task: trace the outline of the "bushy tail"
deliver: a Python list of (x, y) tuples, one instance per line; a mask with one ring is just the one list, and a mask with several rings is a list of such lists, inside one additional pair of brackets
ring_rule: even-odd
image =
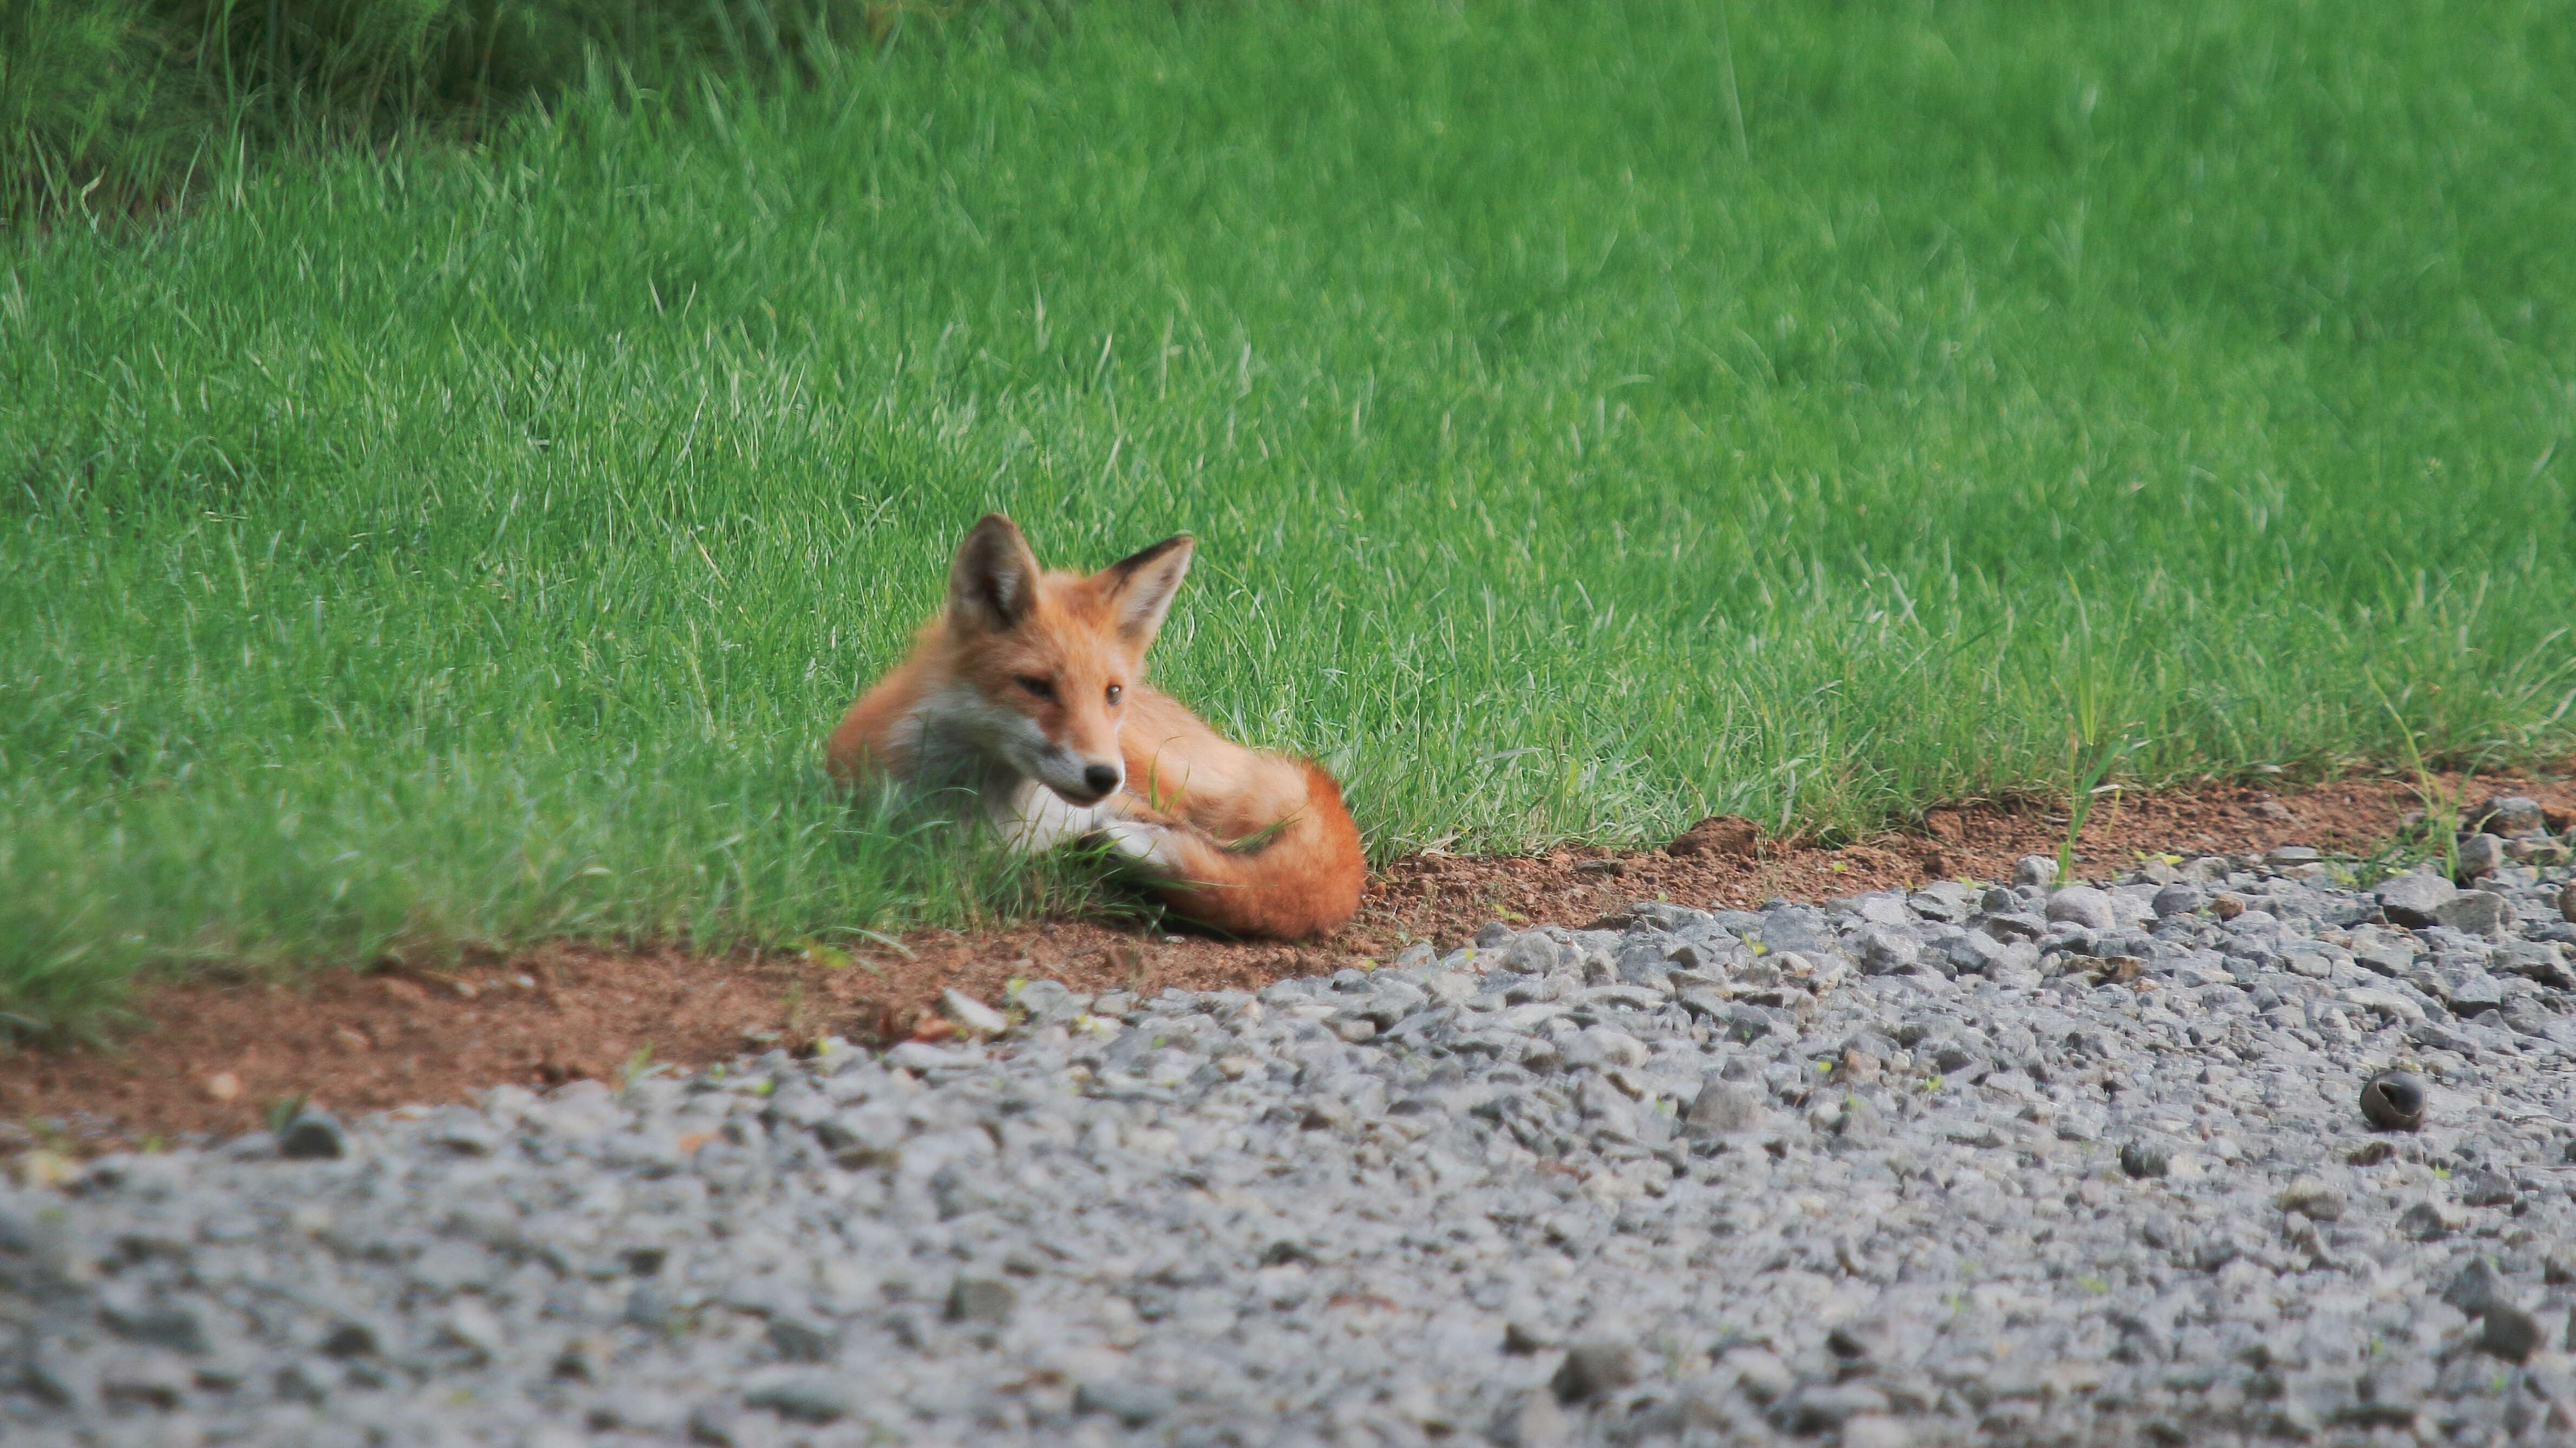
[(1304, 780), (1305, 805), (1253, 837), (1228, 847), (1186, 826), (1160, 828), (1146, 861), (1158, 876), (1154, 888), (1169, 908), (1180, 917), (1235, 935), (1306, 939), (1326, 934), (1346, 923), (1357, 909), (1366, 872), (1360, 834), (1331, 775), (1310, 760), (1280, 760), (1281, 767), (1299, 770)]

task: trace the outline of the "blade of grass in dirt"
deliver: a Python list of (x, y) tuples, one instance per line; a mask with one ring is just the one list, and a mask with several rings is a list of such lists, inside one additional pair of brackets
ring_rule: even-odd
[(1319, 754), (1343, 773), (1374, 852), (1653, 840), (1720, 809), (1831, 835), (1961, 795), (2067, 790), (2069, 690), (2135, 731), (2123, 784), (2394, 757), (2530, 759), (2570, 748), (2565, 600), (2576, 593), (2574, 250), (2576, 33), (2522, 4), (1801, 7), (1498, 3), (1170, 7), (1103, 0), (1044, 25), (968, 12), (926, 45), (832, 59), (812, 88), (576, 91), (480, 143), (218, 168), (200, 203), (151, 231), (26, 233), (0, 253), (0, 1007), (29, 1020), (77, 1019), (153, 963), (345, 961), (563, 934), (785, 942), (1080, 897), (1076, 866), (1028, 872), (838, 802), (813, 768), (822, 732), (937, 601), (949, 549), (976, 513), (1010, 509), (1051, 561), (1091, 565), (1185, 527), (1200, 559), (1156, 654), (1159, 677), (1231, 733)]

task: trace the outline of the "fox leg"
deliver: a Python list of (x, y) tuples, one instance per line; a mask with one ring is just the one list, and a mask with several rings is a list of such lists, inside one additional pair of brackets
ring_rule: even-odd
[(1122, 857), (1149, 872), (1169, 878), (1181, 874), (1193, 833), (1190, 826), (1134, 793), (1123, 792), (1095, 808), (1102, 818), (1093, 831)]
[(1018, 853), (1042, 854), (1070, 841), (1097, 834), (1115, 817), (1107, 805), (1074, 806), (1037, 780), (1021, 780), (1007, 793), (996, 797), (989, 814), (1009, 847)]
[(1189, 852), (1185, 844), (1184, 827), (1162, 825), (1136, 819), (1111, 819), (1098, 831), (1120, 855), (1152, 872), (1167, 877), (1182, 877)]

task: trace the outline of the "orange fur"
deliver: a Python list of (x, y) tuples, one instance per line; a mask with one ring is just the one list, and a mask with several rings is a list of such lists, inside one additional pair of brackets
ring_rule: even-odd
[[(1093, 574), (1040, 573), (1015, 526), (989, 514), (963, 543), (951, 570), (949, 607), (919, 634), (911, 654), (855, 702), (825, 745), (828, 766), (844, 780), (879, 772), (919, 783), (964, 786), (1033, 849), (1075, 834), (1102, 834), (1150, 870), (1151, 885), (1176, 914), (1230, 933), (1294, 939), (1329, 933), (1356, 912), (1365, 873), (1359, 833), (1330, 774), (1311, 761), (1246, 748), (1222, 737), (1177, 701), (1142, 682), (1143, 658), (1186, 568), (1192, 544), (1184, 535)], [(1114, 773), (1117, 783), (1102, 793), (1091, 788)]]

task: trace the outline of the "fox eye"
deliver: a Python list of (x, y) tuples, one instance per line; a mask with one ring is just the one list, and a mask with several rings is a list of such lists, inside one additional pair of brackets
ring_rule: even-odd
[(1020, 687), (1036, 697), (1052, 700), (1057, 695), (1053, 682), (1045, 677), (1035, 676), (1019, 676), (1015, 681)]
[(1115, 705), (1119, 702), (1123, 694), (1123, 686), (1116, 684), (1109, 684), (1106, 689), (1106, 700), (1108, 704)]

